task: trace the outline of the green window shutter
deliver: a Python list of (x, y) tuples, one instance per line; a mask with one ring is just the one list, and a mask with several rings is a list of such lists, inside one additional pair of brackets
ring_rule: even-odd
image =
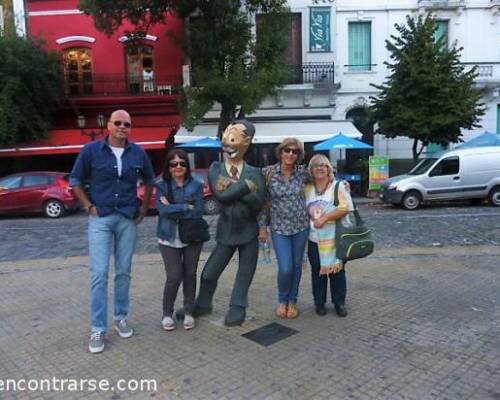
[(496, 133), (499, 134), (500, 134), (500, 105), (497, 105), (497, 116)]
[(449, 39), (448, 34), (449, 28), (448, 30), (449, 21), (445, 20), (439, 20), (441, 21), (436, 21), (436, 24), (437, 28), (434, 34), (434, 38), (436, 42), (437, 41), (444, 37), (444, 42), (443, 47), (448, 48)]
[(348, 44), (349, 52), (348, 57), (349, 71), (371, 71), (371, 22), (348, 22)]

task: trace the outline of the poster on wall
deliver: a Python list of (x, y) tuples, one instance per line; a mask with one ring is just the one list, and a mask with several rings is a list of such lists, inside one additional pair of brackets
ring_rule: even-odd
[(369, 190), (380, 190), (384, 181), (389, 178), (389, 158), (385, 156), (369, 156)]
[(310, 43), (309, 52), (330, 52), (330, 38), (331, 34), (330, 19), (330, 7), (310, 7), (310, 22), (309, 31)]

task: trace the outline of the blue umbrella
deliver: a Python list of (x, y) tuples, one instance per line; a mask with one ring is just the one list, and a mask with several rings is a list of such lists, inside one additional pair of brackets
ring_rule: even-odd
[(331, 138), (324, 141), (313, 146), (314, 151), (318, 151), (336, 149), (369, 149), (373, 148), (372, 146), (363, 142), (344, 135), (340, 133)]
[(468, 141), (456, 147), (461, 148), (491, 146), (500, 146), (500, 135), (495, 133), (487, 132), (483, 132), (485, 133), (479, 135)]
[(223, 147), (220, 140), (208, 137), (203, 138), (195, 140), (178, 145), (177, 147), (185, 149), (193, 149), (191, 150), (200, 149), (208, 149), (219, 150)]

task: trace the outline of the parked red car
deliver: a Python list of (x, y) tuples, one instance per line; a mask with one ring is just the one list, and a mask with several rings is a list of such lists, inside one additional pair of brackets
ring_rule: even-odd
[[(203, 197), (205, 201), (205, 214), (212, 215), (220, 213), (220, 204), (214, 196), (212, 192), (208, 183), (208, 169), (195, 169), (190, 171), (193, 178), (199, 180), (203, 185)], [(144, 195), (144, 186), (139, 184), (137, 191), (137, 196), (142, 202)], [(156, 205), (155, 188), (150, 202), (149, 209), (152, 210), (156, 210)], [(160, 179), (161, 175), (157, 178)]]
[(66, 211), (77, 210), (80, 205), (69, 184), (69, 174), (60, 172), (26, 172), (7, 176), (0, 179), (0, 214), (13, 214), (36, 213), (43, 212), (48, 218), (58, 218), (64, 215)]

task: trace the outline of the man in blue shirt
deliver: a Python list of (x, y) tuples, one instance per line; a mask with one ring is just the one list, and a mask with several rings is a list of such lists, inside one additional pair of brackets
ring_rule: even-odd
[[(104, 351), (104, 336), (107, 330), (107, 292), (110, 257), (113, 252), (115, 261), (114, 328), (123, 339), (133, 336), (133, 330), (127, 323), (126, 319), (129, 308), (129, 291), (131, 275), (131, 265), (137, 237), (137, 226), (143, 219), (147, 212), (154, 181), (154, 172), (149, 158), (146, 153), (140, 146), (128, 141), (131, 125), (131, 117), (125, 110), (117, 110), (112, 113), (107, 125), (109, 134), (104, 140), (91, 142), (85, 146), (77, 158), (70, 177), (70, 184), (73, 188), (74, 192), (89, 215), (88, 228), (89, 253), (91, 277), (91, 332), (88, 350), (92, 353), (98, 353)], [(140, 210), (136, 194), (138, 180), (143, 181), (146, 186), (143, 202)], [(83, 186), (87, 181), (90, 185), (88, 196)]]

